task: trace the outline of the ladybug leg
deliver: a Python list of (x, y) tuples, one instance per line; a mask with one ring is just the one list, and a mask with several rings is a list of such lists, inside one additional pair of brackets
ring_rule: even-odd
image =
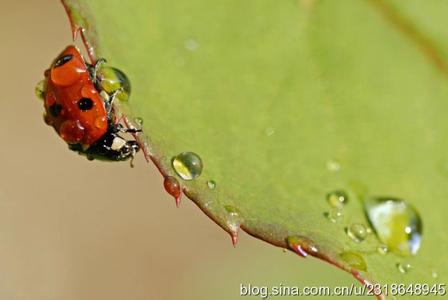
[(110, 115), (112, 114), (113, 104), (114, 101), (117, 95), (121, 92), (123, 92), (123, 88), (120, 87), (111, 94), (105, 102), (106, 110), (107, 114)]
[(135, 152), (129, 156), (131, 157), (130, 160), (130, 167), (133, 168), (134, 168), (134, 160)]
[(96, 86), (99, 83), (100, 79), (97, 74), (102, 64), (107, 63), (107, 60), (103, 58), (99, 58), (93, 65), (89, 65), (88, 68), (91, 80), (93, 81)]
[(116, 126), (116, 128), (117, 132), (126, 133), (137, 133), (142, 132), (142, 129), (132, 128), (128, 128), (124, 127), (121, 123), (118, 123)]
[(119, 135), (117, 126), (110, 126), (105, 134), (97, 141), (88, 148), (83, 150), (82, 146), (70, 146), (71, 150), (77, 151), (87, 156), (87, 158), (92, 159), (98, 158), (100, 159), (112, 161), (122, 161), (132, 159), (135, 155), (140, 149), (138, 142), (134, 140), (130, 140), (126, 139)]

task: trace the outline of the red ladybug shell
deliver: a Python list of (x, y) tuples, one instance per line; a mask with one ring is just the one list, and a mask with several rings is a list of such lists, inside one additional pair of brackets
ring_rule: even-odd
[(81, 144), (83, 148), (88, 148), (107, 132), (108, 128), (108, 118), (103, 100), (96, 89), (91, 79), (87, 65), (76, 46), (68, 46), (55, 60), (49, 69), (45, 73), (45, 88), (44, 92), (46, 113), (45, 118), (46, 123), (52, 126), (65, 141), (70, 144)]

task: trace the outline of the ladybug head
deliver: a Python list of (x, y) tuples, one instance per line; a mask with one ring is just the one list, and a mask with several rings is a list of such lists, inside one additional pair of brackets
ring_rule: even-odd
[(55, 85), (62, 86), (69, 86), (79, 81), (82, 74), (87, 72), (87, 66), (85, 62), (78, 49), (74, 46), (70, 45), (54, 60), (49, 70), (45, 71), (45, 76), (49, 78)]

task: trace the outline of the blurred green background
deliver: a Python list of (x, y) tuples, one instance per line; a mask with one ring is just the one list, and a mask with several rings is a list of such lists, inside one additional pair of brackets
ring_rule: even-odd
[(175, 209), (174, 200), (164, 192), (161, 177), (153, 165), (147, 164), (139, 154), (133, 170), (127, 163), (111, 163), (91, 162), (69, 151), (64, 143), (42, 120), (43, 106), (34, 93), (35, 86), (52, 60), (71, 40), (69, 24), (62, 5), (56, 0), (28, 1), (5, 1), (0, 4), (0, 28), (2, 39), (0, 53), (3, 63), (1, 75), (2, 99), (2, 115), (0, 119), (0, 130), (3, 143), (0, 158), (0, 299), (139, 299), (253, 299), (261, 297), (240, 297), (240, 284), (263, 286), (285, 285), (294, 286), (329, 286), (359, 284), (352, 276), (313, 258), (303, 259), (241, 233), (237, 249), (232, 248), (229, 236), (204, 215), (194, 204), (185, 198), (180, 209)]

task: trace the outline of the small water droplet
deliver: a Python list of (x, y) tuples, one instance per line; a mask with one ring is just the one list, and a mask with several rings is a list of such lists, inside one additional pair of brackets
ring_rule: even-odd
[(372, 234), (373, 232), (371, 228), (370, 227), (366, 227), (366, 233), (368, 234)]
[(94, 124), (96, 128), (107, 128), (108, 124), (107, 126), (108, 120), (107, 122), (107, 117), (103, 117), (105, 116), (96, 118)]
[(136, 117), (134, 120), (134, 121), (138, 126), (142, 127), (144, 122), (143, 118), (139, 117)]
[(164, 180), (164, 187), (167, 192), (172, 196), (174, 197), (176, 201), (176, 205), (179, 206), (180, 204), (181, 194), (181, 190), (180, 185), (178, 181), (175, 177), (171, 176), (166, 176)]
[(184, 67), (186, 62), (185, 63), (185, 59), (181, 57), (176, 57), (174, 61), (175, 65), (179, 67)]
[(382, 255), (386, 255), (389, 251), (389, 249), (386, 245), (382, 244), (378, 246), (377, 251), (378, 253)]
[(336, 190), (327, 194), (326, 198), (328, 202), (332, 207), (339, 208), (339, 209), (344, 207), (343, 206), (348, 202), (348, 194), (341, 190)]
[(268, 135), (268, 137), (273, 135), (275, 133), (275, 129), (273, 127), (269, 127), (265, 129), (265, 133), (267, 137)]
[(226, 223), (229, 229), (231, 236), (233, 245), (236, 246), (238, 239), (238, 234), (240, 226), (240, 217), (238, 213), (236, 208), (230, 205), (225, 205), (224, 207), (228, 214), (227, 218)]
[(212, 180), (208, 180), (210, 181), (207, 181), (207, 185), (209, 189), (215, 189), (216, 185), (216, 182)]
[(38, 82), (35, 88), (35, 93), (37, 97), (41, 100), (44, 100), (45, 81), (46, 80), (42, 80)]
[(438, 273), (437, 270), (433, 269), (432, 268), (431, 273), (432, 278), (437, 278), (438, 277)]
[(359, 253), (351, 251), (347, 251), (339, 254), (340, 258), (352, 267), (358, 270), (366, 271), (367, 270), (367, 266), (364, 259)]
[(197, 50), (199, 46), (198, 42), (195, 40), (191, 38), (185, 41), (185, 48), (190, 51), (192, 51), (192, 52)]
[(224, 207), (227, 212), (229, 215), (228, 220), (232, 223), (238, 223), (239, 221), (239, 215), (235, 207), (234, 207), (230, 205), (225, 205)]
[(349, 237), (354, 241), (358, 243), (364, 241), (367, 236), (367, 233), (366, 228), (363, 224), (357, 223), (352, 223), (347, 229), (346, 227), (346, 232)]
[(331, 159), (327, 161), (326, 165), (328, 170), (332, 172), (335, 172), (339, 171), (341, 167), (339, 162), (338, 161), (334, 159)]
[(397, 263), (396, 266), (400, 273), (405, 274), (411, 270), (412, 269), (412, 265), (408, 262), (404, 261), (406, 262)]
[(421, 244), (422, 222), (417, 210), (402, 199), (390, 198), (369, 198), (364, 203), (364, 209), (368, 219), (380, 241), (386, 245), (393, 252), (402, 255), (415, 255), (418, 251)]
[(175, 156), (172, 160), (172, 165), (177, 174), (184, 180), (191, 180), (195, 179), (201, 175), (203, 167), (202, 159), (196, 154), (192, 152), (183, 152)]
[(307, 254), (314, 254), (314, 255), (318, 253), (318, 248), (313, 241), (308, 238), (307, 238), (303, 236), (296, 235), (292, 236), (288, 236), (287, 241), (288, 247), (300, 256), (305, 257), (309, 255)]
[(325, 212), (324, 215), (330, 222), (335, 223), (341, 220), (343, 215), (342, 211), (339, 209), (332, 207), (329, 212)]

